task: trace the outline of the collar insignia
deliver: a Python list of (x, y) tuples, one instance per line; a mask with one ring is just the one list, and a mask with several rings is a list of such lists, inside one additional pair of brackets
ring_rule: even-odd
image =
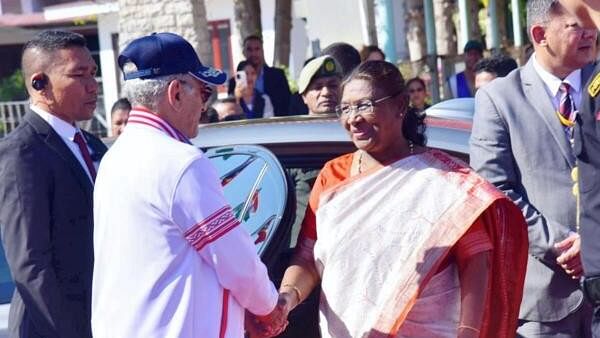
[(594, 78), (590, 83), (588, 87), (588, 92), (591, 97), (594, 98), (600, 93), (600, 72), (596, 74)]

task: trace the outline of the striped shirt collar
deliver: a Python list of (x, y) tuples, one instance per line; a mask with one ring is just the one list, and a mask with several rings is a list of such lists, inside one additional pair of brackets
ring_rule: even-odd
[(165, 120), (156, 114), (144, 107), (137, 106), (132, 108), (127, 121), (127, 124), (133, 124), (149, 126), (159, 130), (171, 137), (177, 140), (188, 144), (192, 144), (189, 139)]

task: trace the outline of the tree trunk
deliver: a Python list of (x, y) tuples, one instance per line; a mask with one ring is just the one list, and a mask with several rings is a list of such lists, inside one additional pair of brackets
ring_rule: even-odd
[(157, 0), (150, 0), (143, 2), (128, 0), (119, 0), (119, 45), (121, 50), (133, 39), (155, 32), (174, 32), (184, 37), (195, 49), (204, 64), (212, 65), (212, 55), (211, 42), (208, 27), (204, 0), (172, 0), (168, 2)]
[(277, 0), (275, 7), (275, 36), (274, 63), (275, 66), (289, 67), (290, 45), (292, 23), (291, 18), (292, 4), (292, 0)]
[(457, 54), (457, 40), (456, 29), (453, 20), (453, 16), (457, 10), (453, 0), (434, 0), (433, 2), (434, 6), (437, 49), (438, 55), (443, 56), (452, 56)]
[(361, 9), (364, 13), (364, 22), (366, 31), (366, 36), (363, 36), (363, 43), (366, 45), (378, 45), (377, 30), (375, 16), (375, 0), (361, 0), (360, 3)]
[[(470, 21), (470, 32), (469, 36), (470, 36), (472, 40), (477, 40), (483, 42), (482, 37), (481, 28), (479, 22), (479, 13), (480, 9), (478, 0), (469, 0), (469, 8), (471, 20)], [(460, 52), (462, 55), (462, 50), (464, 46), (459, 46)]]
[(407, 12), (406, 19), (407, 23), (406, 27), (406, 36), (408, 44), (410, 59), (413, 62), (423, 60), (427, 53), (425, 37), (426, 39), (425, 27), (423, 1), (421, 0), (407, 0)]
[(440, 87), (439, 85), (441, 97), (446, 98), (450, 97), (450, 91), (445, 80), (455, 72), (455, 63), (457, 52), (457, 31), (453, 20), (453, 16), (457, 12), (457, 8), (455, 2), (451, 0), (433, 0), (435, 20), (437, 49), (438, 54), (441, 58)]
[[(507, 35), (507, 21), (508, 5), (506, 0), (496, 0), (496, 12), (498, 25), (498, 29), (500, 42), (500, 48), (506, 47), (508, 46)], [(491, 25), (492, 19), (489, 14), (489, 10), (490, 9), (486, 8), (487, 15), (486, 16), (486, 27), (487, 31), (486, 38), (487, 47), (490, 48), (492, 43), (491, 38)]]
[(234, 0), (234, 12), (236, 25), (240, 34), (240, 46), (243, 42), (243, 39), (251, 35), (257, 35), (262, 37), (261, 13), (260, 0)]

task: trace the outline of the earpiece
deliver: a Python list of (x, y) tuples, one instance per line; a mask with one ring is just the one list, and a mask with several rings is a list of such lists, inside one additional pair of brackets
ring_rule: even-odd
[(47, 81), (45, 75), (40, 75), (42, 76), (33, 79), (31, 84), (34, 89), (38, 91), (40, 91), (44, 89), (47, 83)]

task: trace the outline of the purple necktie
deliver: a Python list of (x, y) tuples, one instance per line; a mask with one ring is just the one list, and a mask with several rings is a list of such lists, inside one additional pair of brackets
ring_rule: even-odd
[(575, 118), (573, 103), (572, 96), (571, 98), (570, 91), (571, 87), (568, 83), (562, 82), (559, 88), (560, 94), (560, 98), (558, 110), (559, 114), (563, 117), (565, 121), (571, 122), (567, 124), (561, 120), (564, 126), (570, 127)]

